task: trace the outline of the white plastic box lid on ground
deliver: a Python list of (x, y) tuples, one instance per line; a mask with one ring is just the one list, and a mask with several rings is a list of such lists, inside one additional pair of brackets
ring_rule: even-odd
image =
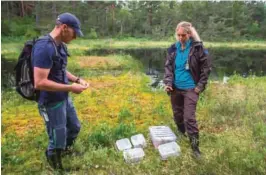
[(134, 149), (129, 149), (124, 151), (123, 154), (124, 158), (127, 163), (134, 163), (138, 162), (142, 160), (145, 154), (142, 148), (132, 148)]
[(181, 150), (179, 145), (175, 142), (171, 142), (169, 143), (163, 144), (158, 147), (158, 150), (160, 154), (162, 160), (166, 160), (169, 157), (175, 156), (179, 156), (181, 154)]
[(146, 147), (146, 141), (143, 135), (144, 134), (138, 134), (131, 137), (131, 143), (132, 143), (134, 148), (142, 148)]
[(130, 149), (132, 146), (128, 138), (124, 138), (124, 139), (117, 140), (116, 143), (116, 148), (120, 151), (127, 150), (125, 149)]
[(153, 126), (149, 127), (149, 130), (152, 142), (155, 148), (159, 148), (157, 147), (162, 144), (171, 142), (176, 141), (177, 137), (176, 136), (171, 129), (167, 126)]

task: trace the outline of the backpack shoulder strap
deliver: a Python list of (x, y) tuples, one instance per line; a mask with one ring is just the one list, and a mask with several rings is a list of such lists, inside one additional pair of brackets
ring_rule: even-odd
[(67, 48), (66, 44), (63, 42), (62, 41), (62, 46), (68, 57), (69, 55), (70, 57), (70, 55)]
[(54, 47), (56, 54), (55, 56), (57, 57), (58, 55), (58, 51), (56, 45), (54, 41), (52, 41), (52, 43)]
[(57, 58), (58, 54), (58, 51), (54, 40), (48, 35), (44, 36), (42, 36), (37, 39), (36, 42), (40, 40), (47, 40), (51, 41), (54, 47), (55, 51), (55, 55)]

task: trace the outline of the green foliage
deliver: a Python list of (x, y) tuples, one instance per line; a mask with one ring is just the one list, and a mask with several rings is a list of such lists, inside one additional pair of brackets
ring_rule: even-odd
[(132, 117), (132, 115), (129, 109), (128, 109), (124, 107), (124, 108), (121, 109), (118, 115), (118, 118), (119, 122), (123, 122), (123, 121)]
[(177, 24), (181, 21), (187, 21), (192, 22), (203, 40), (216, 41), (229, 41), (237, 39), (247, 39), (251, 40), (256, 39), (260, 39), (265, 36), (266, 17), (265, 2), (227, 2), (223, 1), (219, 2), (213, 1), (204, 2), (200, 1), (196, 2), (189, 2), (185, 1), (181, 2), (158, 1), (137, 1), (97, 2), (54, 2), (40, 2), (36, 3), (28, 2), (22, 3), (18, 1), (16, 2), (2, 2), (2, 35), (9, 36), (22, 36), (27, 33), (31, 36), (36, 35), (26, 31), (35, 27), (42, 30), (40, 33), (48, 33), (52, 28), (57, 14), (63, 12), (70, 12), (75, 14), (80, 20), (82, 24), (82, 29), (86, 37), (90, 39), (112, 37), (116, 37), (120, 38), (127, 37), (143, 37), (161, 39), (169, 39), (174, 40), (173, 36)]
[(116, 140), (129, 137), (135, 134), (136, 134), (136, 127), (133, 123), (127, 124), (121, 123), (119, 124), (118, 125), (118, 126), (114, 128), (113, 137), (114, 140)]
[(160, 102), (159, 105), (154, 108), (153, 111), (154, 114), (159, 116), (163, 118), (169, 115), (166, 109), (167, 104), (166, 104), (162, 102)]
[(86, 139), (88, 144), (98, 147), (110, 147), (114, 145), (116, 140), (131, 136), (132, 135), (135, 133), (136, 133), (136, 129), (134, 125), (133, 124), (129, 124), (129, 125), (121, 123), (116, 126), (117, 127), (110, 127), (112, 126), (105, 124), (107, 123), (101, 123), (100, 125), (96, 126), (93, 128), (93, 132), (89, 134), (88, 138)]
[(105, 146), (107, 147), (112, 145), (112, 138), (110, 134), (111, 133), (111, 129), (110, 126), (109, 126), (105, 124), (101, 124), (100, 126), (97, 126), (97, 128), (95, 128), (94, 132), (89, 135), (87, 141), (88, 139), (88, 143), (89, 143), (96, 146), (96, 147), (101, 146), (105, 147)]
[[(23, 158), (22, 158), (15, 154), (21, 149), (22, 144), (19, 140), (16, 134), (12, 133), (5, 135), (5, 144), (1, 146), (2, 153), (1, 160), (1, 164), (8, 164), (6, 163), (14, 164), (18, 164), (23, 162)], [(12, 152), (8, 151), (11, 150), (12, 150)]]
[(257, 23), (256, 21), (252, 23), (248, 29), (248, 30), (250, 34), (251, 35), (255, 35), (255, 36), (260, 32), (260, 28), (258, 22)]
[(10, 34), (10, 30), (9, 25), (7, 20), (1, 20), (1, 35), (4, 36), (8, 36)]
[(87, 38), (92, 39), (97, 39), (98, 37), (97, 33), (94, 28), (91, 28), (89, 33), (85, 36), (87, 36)]
[[(266, 136), (266, 128), (265, 123), (259, 122), (257, 124), (256, 122), (253, 126), (253, 136), (254, 140), (258, 141), (261, 140), (265, 140)], [(261, 146), (265, 146), (266, 145), (266, 141), (264, 144), (264, 145)]]
[(5, 25), (4, 26), (2, 34), (5, 36), (19, 36), (34, 37), (39, 35), (39, 33), (35, 28), (34, 22), (33, 18), (29, 17), (19, 18), (21, 17), (18, 17), (14, 18), (10, 21), (5, 20), (0, 23)]
[(26, 31), (28, 27), (28, 25), (21, 25), (17, 23), (13, 22), (10, 24), (10, 34), (8, 35), (13, 36), (21, 36), (25, 35)]
[(28, 28), (25, 34), (25, 37), (28, 38), (35, 38), (40, 36), (40, 32), (37, 31), (37, 30), (30, 28), (29, 30)]

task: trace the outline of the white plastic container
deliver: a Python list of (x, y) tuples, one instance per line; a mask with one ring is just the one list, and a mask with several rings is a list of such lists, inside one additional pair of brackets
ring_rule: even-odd
[(144, 134), (138, 134), (131, 137), (131, 142), (134, 148), (145, 148), (147, 144), (146, 145), (146, 141), (143, 135)]
[(124, 158), (127, 163), (135, 163), (141, 161), (145, 155), (145, 154), (142, 148), (132, 148), (134, 149), (129, 149), (124, 151), (123, 154)]
[(181, 150), (179, 145), (175, 142), (172, 142), (164, 144), (158, 146), (158, 150), (160, 154), (162, 160), (166, 160), (169, 157), (175, 156), (179, 156), (181, 154)]
[(126, 150), (132, 148), (132, 146), (129, 139), (128, 138), (124, 138), (124, 139), (117, 140), (116, 143), (116, 148), (120, 151)]
[(177, 137), (176, 136), (171, 129), (167, 126), (153, 126), (149, 127), (150, 134), (152, 142), (155, 148), (159, 148), (157, 147), (162, 144), (171, 142), (176, 141)]

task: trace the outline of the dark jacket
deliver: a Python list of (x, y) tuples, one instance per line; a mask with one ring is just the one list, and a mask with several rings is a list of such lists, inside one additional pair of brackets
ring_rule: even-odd
[[(189, 63), (189, 69), (191, 73), (192, 77), (196, 84), (196, 87), (200, 89), (201, 92), (204, 91), (211, 69), (211, 60), (207, 50), (205, 49), (204, 48), (202, 42), (200, 42), (192, 41), (192, 44), (190, 49), (188, 61)], [(168, 48), (168, 53), (166, 58), (165, 67), (164, 81), (165, 85), (172, 87), (173, 87), (174, 80), (175, 60), (177, 51), (176, 44), (172, 44), (170, 48)]]

